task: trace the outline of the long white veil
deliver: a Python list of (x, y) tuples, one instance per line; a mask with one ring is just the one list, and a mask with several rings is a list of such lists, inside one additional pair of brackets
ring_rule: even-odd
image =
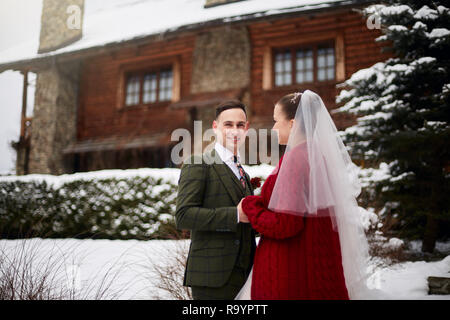
[[(334, 229), (339, 233), (343, 270), (350, 299), (368, 299), (367, 279), (368, 245), (355, 196), (360, 193), (360, 186), (354, 173), (356, 167), (353, 163), (321, 98), (314, 92), (306, 90), (301, 96), (284, 156), (268, 207), (271, 211), (314, 217), (329, 215), (332, 221)], [(304, 148), (304, 152), (295, 152), (299, 148)]]

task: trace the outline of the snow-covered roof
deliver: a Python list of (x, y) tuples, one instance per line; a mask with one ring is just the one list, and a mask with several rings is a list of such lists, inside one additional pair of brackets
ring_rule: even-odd
[(224, 23), (253, 18), (258, 18), (292, 12), (305, 11), (358, 2), (350, 0), (246, 0), (208, 8), (204, 8), (205, 0), (86, 0), (85, 5), (81, 39), (65, 47), (46, 53), (38, 54), (39, 39), (0, 52), (0, 66), (25, 61), (98, 47), (106, 45), (128, 41), (152, 35), (175, 31), (181, 28), (191, 27), (213, 21), (219, 21)]

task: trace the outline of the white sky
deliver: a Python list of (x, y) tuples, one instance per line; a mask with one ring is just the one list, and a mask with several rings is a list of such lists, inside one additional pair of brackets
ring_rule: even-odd
[[(18, 141), (20, 130), (20, 118), (22, 99), (23, 76), (19, 72), (7, 71), (0, 74), (0, 174), (11, 173), (15, 173), (15, 151), (9, 146), (11, 141)], [(42, 0), (0, 0), (0, 52), (13, 46), (19, 45), (23, 42), (39, 40), (40, 23), (40, 19), (42, 4)], [(29, 97), (28, 102), (29, 108), (32, 108), (34, 95), (34, 87), (30, 86), (28, 93)], [(33, 79), (29, 79), (34, 83)]]

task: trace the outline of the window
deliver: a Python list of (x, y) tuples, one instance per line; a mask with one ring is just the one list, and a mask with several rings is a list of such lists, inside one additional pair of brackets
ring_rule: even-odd
[(288, 52), (282, 52), (278, 53), (275, 57), (275, 83), (277, 86), (288, 85), (292, 84), (291, 69), (291, 52), (287, 51)]
[(173, 80), (172, 71), (165, 71), (160, 73), (160, 79), (159, 94), (160, 100), (166, 101), (171, 99), (172, 87)]
[(319, 48), (317, 54), (317, 71), (318, 69), (317, 77), (318, 81), (333, 80), (335, 77), (335, 68), (334, 49), (329, 47), (327, 48)]
[(296, 51), (296, 83), (312, 82), (314, 73), (313, 54), (313, 49), (300, 49)]
[(140, 81), (139, 77), (135, 76), (128, 78), (127, 86), (126, 105), (134, 105), (139, 103), (140, 89)]
[(333, 44), (326, 44), (322, 45), (316, 45), (278, 49), (275, 50), (274, 59), (274, 82), (275, 86), (283, 86), (297, 84), (325, 81), (331, 81), (335, 80), (335, 50)]
[(154, 103), (159, 102), (169, 101), (172, 99), (173, 79), (173, 73), (171, 69), (160, 69), (162, 70), (135, 73), (129, 74), (126, 79), (125, 105), (129, 106)]
[(143, 92), (144, 94), (143, 99), (143, 103), (151, 103), (156, 102), (157, 96), (157, 75), (153, 73), (154, 74), (148, 74), (144, 76), (144, 83)]

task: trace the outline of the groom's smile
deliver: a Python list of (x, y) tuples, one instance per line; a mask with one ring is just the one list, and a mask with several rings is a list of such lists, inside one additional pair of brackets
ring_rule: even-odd
[(219, 115), (217, 119), (213, 121), (213, 128), (217, 138), (218, 142), (231, 151), (236, 154), (237, 150), (240, 146), (245, 140), (246, 135), (248, 131), (249, 125), (247, 121), (246, 115), (241, 109), (237, 108), (232, 108), (224, 111)]

